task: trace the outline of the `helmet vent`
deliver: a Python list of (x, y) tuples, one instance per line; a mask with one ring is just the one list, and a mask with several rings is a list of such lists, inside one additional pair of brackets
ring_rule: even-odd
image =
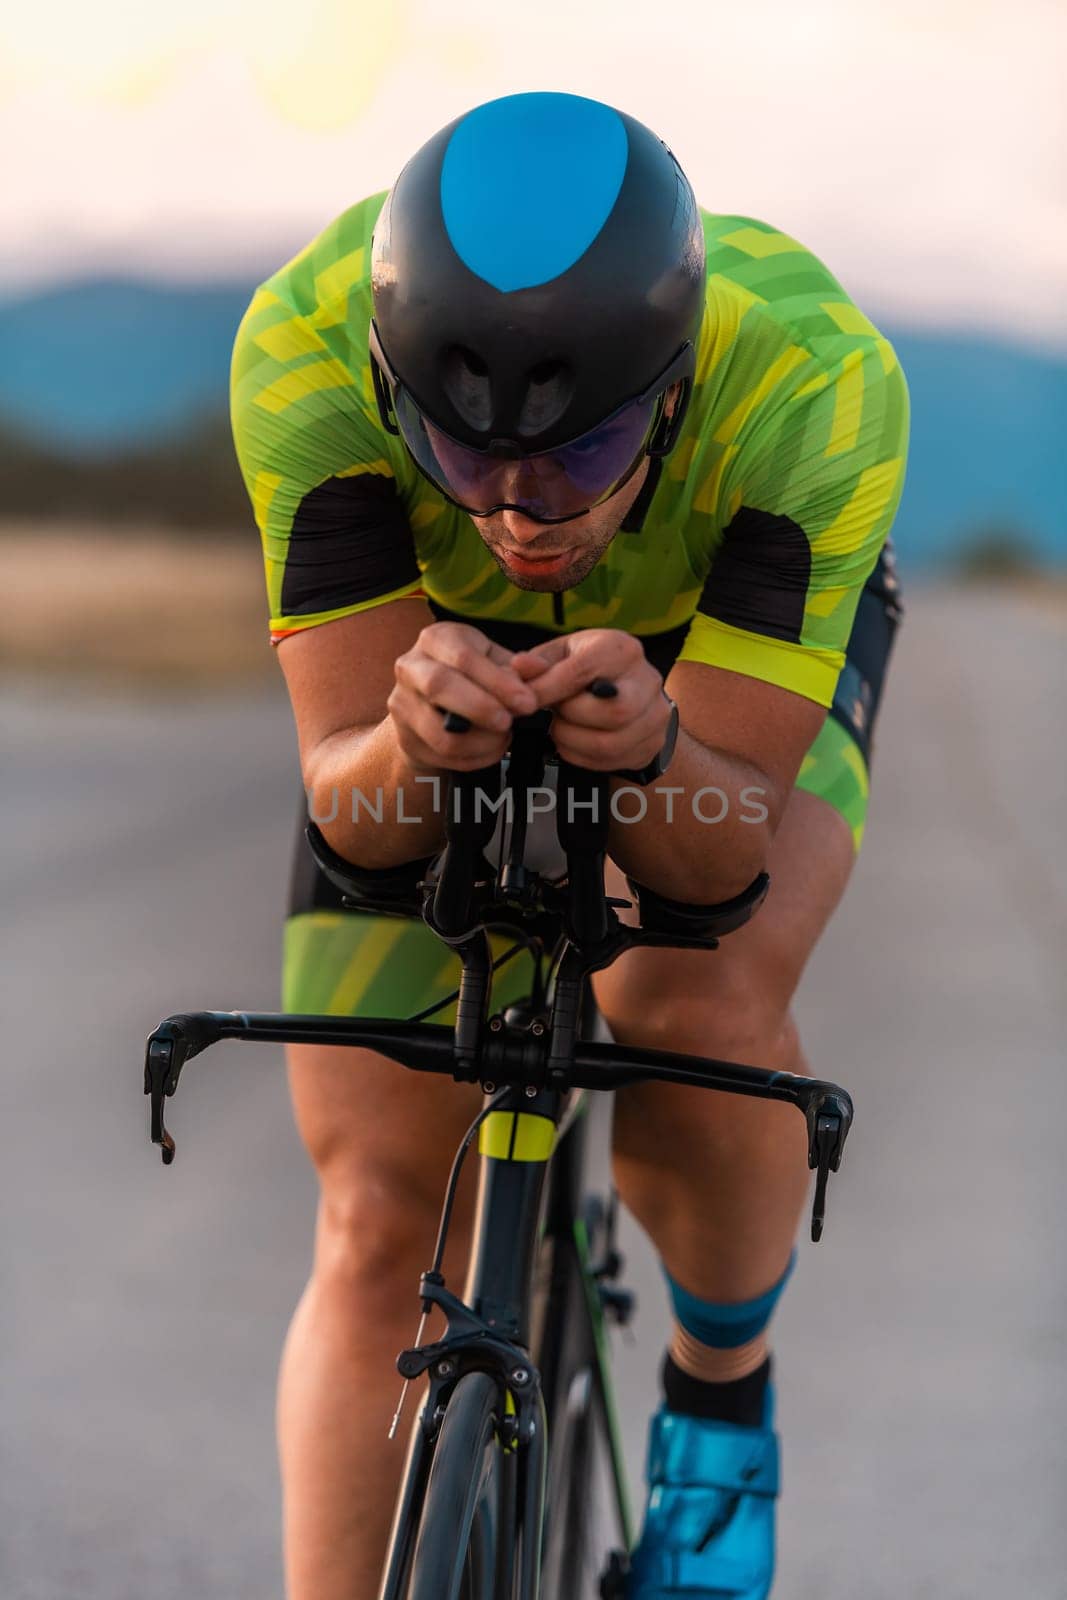
[(492, 396), (489, 370), (485, 362), (473, 351), (460, 346), (452, 346), (444, 353), (442, 377), (443, 385), (449, 399), (457, 412), (468, 425), (481, 431), (487, 429), (492, 418)]
[(547, 360), (537, 364), (527, 373), (527, 385), (518, 421), (519, 435), (533, 436), (556, 424), (570, 403), (574, 388), (573, 372), (562, 362), (557, 360)]

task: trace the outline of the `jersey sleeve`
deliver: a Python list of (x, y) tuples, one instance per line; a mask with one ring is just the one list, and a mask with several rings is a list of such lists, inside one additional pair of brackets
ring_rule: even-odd
[(389, 443), (378, 421), (367, 367), (356, 357), (348, 361), (339, 354), (334, 316), (330, 344), (316, 325), (330, 323), (330, 308), (300, 315), (268, 286), (256, 292), (238, 330), (231, 369), (231, 418), (237, 456), (261, 536), (269, 601), (271, 640), (419, 591), (421, 579), (412, 532), (397, 490)]
[[(833, 360), (822, 359), (810, 344), (787, 346), (763, 372), (763, 399), (757, 388), (725, 423), (718, 437), (717, 497), (726, 508), (726, 523), (679, 659), (703, 662), (759, 678), (830, 706), (859, 598), (891, 527), (902, 489), (908, 436), (908, 396), (904, 378), (891, 346), (853, 306), (837, 306)], [(845, 323), (852, 336), (842, 339), (840, 323)]]

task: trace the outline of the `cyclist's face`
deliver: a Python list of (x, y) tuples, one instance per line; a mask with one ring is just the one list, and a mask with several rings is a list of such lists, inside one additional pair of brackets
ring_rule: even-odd
[(575, 587), (591, 572), (614, 538), (644, 484), (650, 466), (647, 458), (633, 475), (614, 495), (575, 520), (555, 525), (542, 524), (510, 509), (471, 520), (505, 576), (517, 588), (542, 592), (558, 592)]

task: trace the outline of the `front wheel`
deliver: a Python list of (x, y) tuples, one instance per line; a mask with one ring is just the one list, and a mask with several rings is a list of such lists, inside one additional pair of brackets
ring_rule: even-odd
[(498, 1586), (501, 1546), (508, 1533), (500, 1524), (510, 1510), (502, 1503), (508, 1475), (503, 1470), (502, 1452), (496, 1437), (496, 1415), (499, 1405), (498, 1387), (488, 1374), (472, 1371), (459, 1380), (447, 1404), (434, 1451), (414, 1553), (407, 1600), (497, 1600), (509, 1590)]

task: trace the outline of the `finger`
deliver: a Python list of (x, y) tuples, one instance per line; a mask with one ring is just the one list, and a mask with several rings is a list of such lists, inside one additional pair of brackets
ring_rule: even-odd
[(409, 758), (417, 751), (422, 763), (455, 770), (473, 770), (499, 762), (509, 743), (509, 733), (496, 733), (474, 725), (465, 733), (447, 732), (437, 710), (419, 695), (398, 684), (389, 698), (389, 710), (396, 726), (401, 747)]
[(489, 647), (486, 653), (491, 663), (500, 666), (511, 666), (515, 653), (485, 636)]
[(528, 650), (516, 652), (512, 659), (512, 664), (517, 672), (522, 672), (528, 668), (538, 673), (566, 658), (572, 648), (572, 641), (569, 636), (561, 636), (554, 639), (549, 639)]
[(515, 656), (513, 663), (514, 670), (526, 682), (531, 682), (539, 677), (548, 670), (548, 664), (535, 652), (527, 652), (520, 656)]
[(556, 705), (587, 689), (590, 683), (599, 677), (617, 682), (643, 659), (642, 648), (637, 640), (619, 630), (590, 630), (571, 637), (569, 652), (532, 683), (541, 706)]
[(659, 674), (645, 662), (637, 671), (626, 676), (617, 684), (615, 697), (597, 696), (589, 685), (585, 690), (554, 706), (555, 714), (569, 724), (605, 729), (627, 728), (637, 736), (661, 716), (662, 680)]
[(514, 714), (525, 714), (537, 708), (536, 699), (512, 666), (512, 657), (477, 629), (461, 625), (438, 625), (422, 631), (416, 656), (423, 654), (451, 668), (478, 685)]
[[(662, 707), (655, 700), (643, 710), (621, 723), (589, 723), (576, 720), (558, 709), (552, 719), (552, 736), (559, 753), (576, 764), (592, 766), (598, 769), (639, 768), (650, 762), (663, 744), (665, 725)], [(592, 697), (579, 697), (569, 705), (574, 706)]]
[(463, 717), (470, 723), (483, 728), (502, 732), (510, 729), (513, 719), (511, 709), (496, 696), (461, 672), (431, 657), (411, 651), (396, 662), (396, 681), (434, 706)]

